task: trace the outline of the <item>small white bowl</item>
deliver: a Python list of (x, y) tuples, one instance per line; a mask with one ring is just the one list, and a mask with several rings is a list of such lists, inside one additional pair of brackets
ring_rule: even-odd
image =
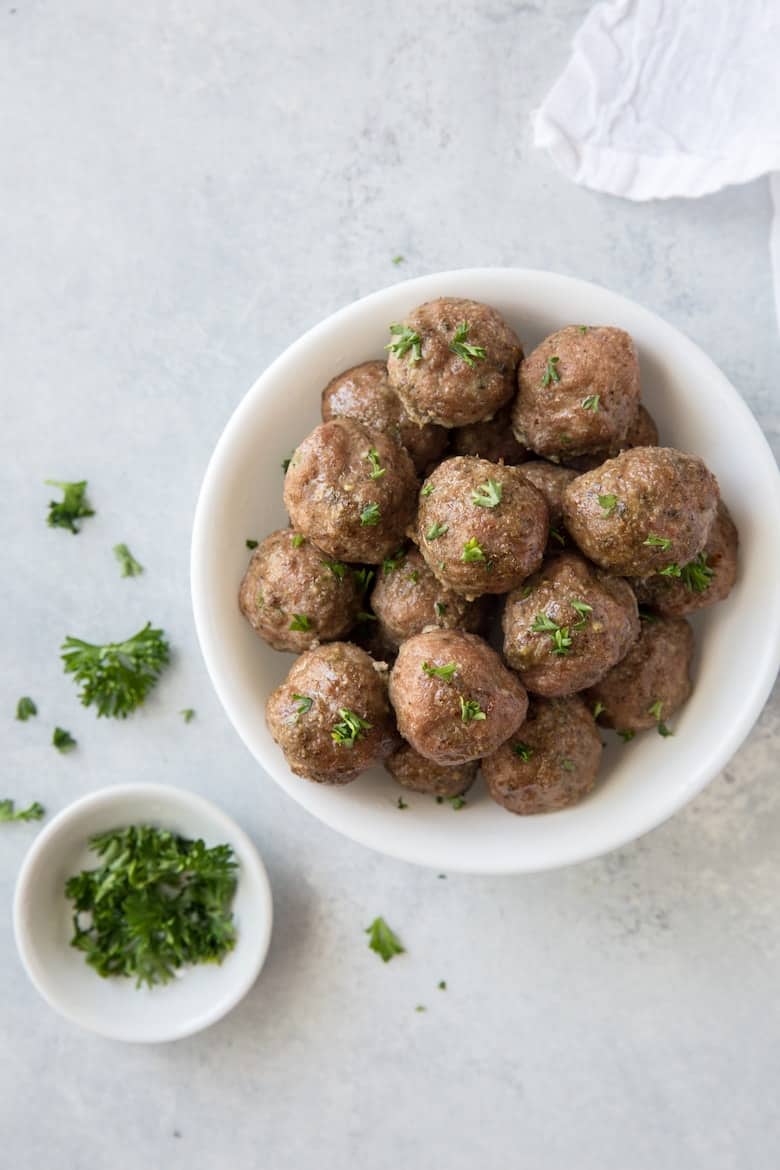
[[(296, 341), (266, 370), (240, 403), (218, 443), (204, 478), (194, 524), (190, 574), (196, 627), (211, 680), (235, 729), (269, 775), (314, 815), (352, 839), (392, 856), (441, 869), (493, 874), (543, 870), (590, 858), (614, 849), (658, 825), (701, 790), (729, 760), (756, 720), (776, 676), (780, 654), (780, 548), (778, 544), (780, 480), (772, 454), (751, 412), (727, 379), (695, 344), (657, 316), (624, 297), (587, 282), (547, 272), (506, 269), (472, 269), (428, 276), (394, 285), (342, 309)], [(380, 768), (341, 787), (320, 786), (292, 775), (265, 725), (264, 706), (268, 694), (285, 676), (293, 659), (264, 645), (240, 615), (236, 596), (247, 561), (246, 538), (259, 538), (288, 523), (283, 506), (281, 461), (320, 420), (320, 393), (331, 377), (352, 364), (383, 356), (390, 322), (400, 321), (414, 305), (444, 295), (471, 298), (495, 306), (517, 331), (527, 351), (553, 330), (570, 323), (618, 325), (633, 334), (640, 355), (643, 399), (659, 425), (662, 443), (701, 455), (716, 475), (740, 533), (739, 581), (729, 599), (694, 618), (698, 644), (693, 696), (673, 722), (673, 739), (645, 733), (626, 746), (611, 735), (597, 789), (578, 806), (545, 816), (516, 817), (500, 809), (477, 787), (462, 811), (404, 792), (407, 810), (395, 807), (399, 790)]]
[[(26, 857), (17, 882), (14, 906), (14, 927), (18, 951), (30, 979), (46, 1001), (65, 1018), (103, 1036), (128, 1042), (149, 1043), (175, 1040), (208, 1027), (230, 1011), (252, 987), (264, 963), (270, 940), (272, 924), (272, 897), (266, 871), (253, 843), (234, 821), (212, 803), (187, 791), (162, 785), (146, 784), (103, 789), (79, 800), (58, 814), (41, 832)], [(239, 864), (238, 883), (233, 907), (238, 931), (236, 947), (221, 963), (192, 966), (166, 985), (137, 989), (132, 979), (101, 977), (86, 963), (83, 953), (70, 946), (72, 931), (72, 905), (64, 896), (66, 878), (99, 864), (96, 854), (87, 847), (91, 835), (131, 824), (151, 824), (191, 838), (202, 838), (208, 846), (229, 843)]]

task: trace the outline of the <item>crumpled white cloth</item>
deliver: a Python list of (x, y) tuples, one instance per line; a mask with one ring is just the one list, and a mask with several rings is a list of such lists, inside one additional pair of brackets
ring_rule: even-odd
[(636, 200), (680, 196), (693, 198), (770, 173), (775, 210), (771, 243), (778, 321), (780, 326), (780, 173), (780, 141), (780, 0), (606, 0), (594, 7), (575, 36), (571, 58), (534, 118), (534, 144), (547, 149), (559, 169), (572, 180), (596, 190)]

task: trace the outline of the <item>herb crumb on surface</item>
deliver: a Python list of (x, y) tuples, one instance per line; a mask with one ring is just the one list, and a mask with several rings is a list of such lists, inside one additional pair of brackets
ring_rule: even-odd
[(87, 481), (70, 482), (50, 480), (45, 480), (46, 485), (59, 488), (63, 494), (63, 499), (59, 501), (50, 501), (47, 522), (50, 527), (65, 528), (74, 534), (78, 534), (81, 526), (77, 521), (95, 514), (86, 497)]
[(32, 802), (27, 808), (16, 810), (14, 800), (6, 798), (0, 800), (0, 823), (36, 821), (42, 819), (45, 814), (45, 808), (37, 801)]
[(23, 696), (18, 700), (16, 710), (15, 718), (19, 721), (25, 722), (30, 718), (37, 715), (37, 707), (33, 700), (28, 696)]
[(406, 952), (399, 938), (381, 916), (374, 919), (370, 926), (364, 930), (369, 936), (369, 947), (379, 955), (385, 963), (390, 961), (393, 957)]

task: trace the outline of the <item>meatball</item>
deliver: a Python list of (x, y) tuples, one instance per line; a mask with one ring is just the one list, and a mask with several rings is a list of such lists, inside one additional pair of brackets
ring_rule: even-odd
[(659, 441), (659, 433), (654, 420), (644, 406), (640, 404), (637, 412), (630, 426), (625, 438), (619, 446), (609, 451), (570, 457), (563, 457), (561, 461), (566, 467), (575, 469), (580, 473), (592, 470), (599, 466), (608, 458), (616, 456), (620, 451), (640, 446), (657, 446)]
[(350, 368), (333, 378), (322, 393), (322, 419), (326, 422), (336, 417), (351, 417), (370, 429), (387, 434), (407, 449), (418, 473), (423, 474), (429, 466), (441, 456), (448, 442), (448, 434), (445, 429), (431, 424), (420, 426), (410, 420), (389, 381), (385, 362), (372, 360)]
[(419, 634), (404, 642), (390, 676), (390, 699), (395, 711), (400, 734), (423, 756), (440, 765), (458, 765), (490, 753), (515, 732), (524, 719), (527, 705), (526, 692), (516, 677), (504, 667), (495, 651), (476, 635), (450, 630), (435, 630)]
[(473, 632), (480, 630), (484, 620), (485, 610), (481, 600), (470, 602), (460, 595), (444, 587), (433, 574), (416, 548), (385, 561), (379, 573), (371, 598), (371, 607), (377, 618), (380, 635), (389, 645), (397, 647), (408, 638), (432, 626), (448, 629), (461, 629)]
[(687, 701), (692, 689), (690, 673), (694, 642), (692, 628), (683, 618), (658, 618), (648, 622), (642, 621), (640, 637), (625, 657), (585, 694), (600, 723), (626, 733), (631, 733), (655, 726), (663, 734), (669, 734), (665, 722)]
[(451, 449), (454, 454), (479, 456), (492, 462), (502, 462), (508, 465), (519, 465), (531, 456), (527, 449), (521, 446), (514, 437), (511, 424), (511, 407), (507, 405), (497, 412), (493, 419), (454, 429), (451, 433)]
[(351, 643), (333, 642), (307, 651), (296, 660), (284, 682), (270, 695), (266, 707), (266, 721), (274, 739), (281, 748), (292, 771), (297, 775), (325, 784), (346, 784), (387, 755), (397, 744), (393, 718), (388, 701), (386, 683), (386, 666), (374, 662), (368, 654)]
[(446, 427), (463, 426), (491, 418), (513, 395), (516, 368), (522, 352), (519, 340), (496, 310), (477, 302), (459, 298), (440, 298), (415, 308), (402, 323), (391, 326), (392, 339), (389, 345), (388, 375), (410, 419), (420, 424), (433, 423)]
[(520, 468), (509, 467), (473, 457), (461, 456), (444, 461), (436, 468), (421, 489), (415, 538), (425, 559), (435, 576), (447, 587), (471, 599), (486, 593), (501, 594), (520, 583), (540, 565), (548, 533), (548, 515), (544, 499), (525, 477)]
[(343, 562), (329, 560), (323, 552), (299, 533), (286, 529), (274, 532), (264, 539), (253, 554), (239, 590), (239, 607), (255, 632), (276, 650), (302, 652), (318, 642), (336, 640), (344, 636), (354, 624), (360, 605), (360, 593), (351, 572)]
[(510, 812), (527, 815), (556, 811), (579, 802), (594, 786), (602, 754), (601, 740), (591, 715), (579, 696), (556, 699), (532, 698), (529, 704), (526, 720), (519, 732), (481, 762), (482, 773), (491, 797)]
[(565, 489), (563, 499), (564, 523), (582, 552), (600, 566), (617, 574), (638, 577), (669, 571), (692, 560), (703, 548), (716, 513), (719, 495), (717, 481), (700, 458), (669, 448), (639, 447), (623, 452), (594, 470), (581, 475)]
[(476, 760), (453, 766), (445, 766), (436, 764), (422, 756), (408, 744), (404, 743), (401, 747), (390, 755), (385, 762), (385, 768), (397, 781), (403, 787), (412, 791), (442, 797), (456, 797), (465, 793), (474, 781), (479, 766)]
[(738, 532), (726, 507), (721, 501), (704, 549), (693, 561), (681, 567), (680, 576), (663, 574), (632, 580), (632, 585), (640, 603), (649, 606), (664, 616), (679, 617), (713, 605), (727, 597), (736, 582), (737, 569)]
[(521, 363), (518, 374), (519, 392), (513, 406), (512, 418), (515, 435), (519, 442), (544, 456), (559, 458), (620, 447), (638, 410), (640, 391), (639, 363), (631, 337), (625, 331), (611, 327), (569, 326), (550, 335)]
[(405, 449), (383, 433), (369, 430), (351, 418), (336, 418), (317, 427), (294, 452), (285, 477), (284, 500), (293, 525), (333, 558), (356, 562), (378, 563), (398, 547), (414, 515), (417, 481), (412, 461)]
[(596, 682), (626, 654), (639, 635), (640, 629), (636, 599), (628, 583), (594, 568), (574, 552), (564, 552), (550, 558), (523, 588), (515, 590), (507, 597), (503, 621), (505, 658), (529, 691), (549, 697), (570, 695)]

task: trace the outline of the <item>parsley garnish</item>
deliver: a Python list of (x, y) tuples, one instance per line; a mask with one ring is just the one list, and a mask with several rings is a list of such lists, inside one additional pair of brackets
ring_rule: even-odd
[(131, 554), (126, 544), (121, 543), (114, 546), (113, 551), (121, 567), (121, 577), (134, 577), (140, 575), (143, 571), (143, 567)]
[(360, 522), (362, 526), (376, 526), (379, 522), (381, 515), (379, 505), (375, 503), (370, 503), (364, 507), (360, 515)]
[(559, 360), (559, 356), (551, 356), (547, 358), (545, 370), (542, 375), (541, 386), (544, 388), (549, 387), (553, 382), (558, 384), (561, 380), (557, 367)]
[(257, 548), (259, 543), (258, 540), (254, 539), (247, 538), (245, 542), (246, 548), (249, 550), (253, 550)]
[(630, 742), (635, 737), (636, 733), (632, 728), (627, 730), (619, 730), (617, 733), (621, 738), (624, 742)]
[(307, 614), (294, 613), (288, 628), (292, 631), (306, 632), (310, 631), (312, 626), (311, 620)]
[(402, 797), (399, 796), (397, 799), (396, 805), (399, 810), (403, 810), (409, 808), (408, 804), (404, 801)]
[(572, 629), (576, 630), (584, 627), (588, 620), (588, 616), (592, 611), (592, 606), (582, 601), (574, 600), (571, 605), (579, 615), (580, 620), (573, 625)]
[(297, 717), (308, 713), (313, 705), (313, 698), (304, 694), (292, 693), (292, 699), (297, 703)]
[(406, 557), (406, 551), (402, 546), (390, 557), (383, 559), (382, 566), (384, 575), (388, 575), (402, 564)]
[(427, 498), (432, 494), (435, 489), (433, 483), (427, 482), (429, 483), (424, 484), (420, 491), (420, 496)]
[(73, 674), (76, 682), (83, 685), (79, 698), (84, 706), (96, 705), (98, 716), (125, 717), (143, 703), (169, 660), (169, 647), (162, 630), (153, 628), (148, 622), (145, 627), (126, 641), (99, 645), (68, 636), (61, 647), (65, 673)]
[(389, 962), (394, 956), (404, 953), (405, 949), (398, 937), (382, 917), (377, 917), (365, 931), (369, 936), (369, 947), (379, 955), (384, 962)]
[(548, 633), (553, 644), (552, 654), (565, 655), (569, 653), (572, 643), (572, 639), (569, 634), (569, 628), (565, 626), (561, 627), (546, 614), (538, 613), (531, 627), (532, 632), (543, 632)]
[(342, 708), (338, 710), (342, 721), (335, 725), (331, 733), (332, 739), (338, 744), (352, 748), (357, 740), (367, 731), (371, 729), (373, 725), (348, 709)]
[(442, 980), (438, 983), (438, 985), (437, 986), (439, 990), (445, 990), (447, 989), (447, 985), (446, 981)]
[(386, 469), (381, 466), (379, 454), (375, 447), (371, 447), (365, 457), (369, 462), (371, 466), (370, 479), (375, 480), (382, 478), (386, 473)]
[(529, 597), (532, 593), (535, 588), (531, 585), (525, 585), (521, 590), (519, 595), (521, 599), (525, 599)]
[(454, 662), (449, 663), (442, 666), (432, 666), (427, 662), (423, 662), (421, 668), (429, 677), (435, 677), (443, 680), (449, 682), (458, 669), (458, 664)]
[(471, 493), (471, 500), (474, 505), (487, 508), (494, 508), (502, 501), (503, 486), (490, 477), (486, 482), (480, 485), (476, 490)]
[(584, 325), (579, 325), (578, 329), (581, 334), (585, 334), (588, 330), (588, 326)]
[(668, 565), (659, 571), (659, 575), (670, 577), (680, 578), (682, 575), (682, 570), (679, 564), (673, 562)]
[(600, 714), (606, 710), (605, 705), (599, 700), (594, 704), (593, 711), (593, 716), (596, 720)]
[(340, 561), (327, 559), (322, 559), (321, 563), (335, 576), (338, 581), (343, 581), (348, 570), (346, 564)]
[(407, 575), (409, 580), (415, 585), (419, 583), (419, 570), (413, 570)]
[(646, 546), (654, 547), (658, 547), (667, 552), (673, 542), (668, 538), (662, 537), (651, 533), (647, 537), (642, 543)]
[(26, 721), (31, 717), (37, 715), (37, 707), (31, 698), (27, 696), (23, 696), (18, 701), (16, 709), (16, 719), (19, 721)]
[(443, 524), (436, 522), (428, 530), (425, 535), (427, 541), (435, 541), (448, 532), (448, 524)]
[(554, 540), (562, 546), (565, 546), (566, 542), (565, 537), (556, 528), (550, 527), (548, 537)]
[(714, 572), (708, 565), (706, 553), (702, 551), (694, 560), (682, 567), (680, 574), (681, 579), (685, 588), (694, 593), (702, 593), (709, 588)]
[(293, 536), (291, 541), (293, 548), (299, 548), (305, 543), (306, 537), (301, 533), (295, 533)]
[(598, 501), (599, 505), (607, 516), (611, 515), (615, 510), (618, 501), (616, 495), (609, 493), (610, 494), (598, 495)]
[(281, 465), (283, 472), (286, 475), (292, 460), (292, 455), (295, 453), (291, 453), (291, 455), (287, 457), (282, 460)]
[(447, 610), (447, 605), (437, 600), (434, 604), (435, 612), (437, 617), (443, 617)]
[(466, 341), (471, 325), (464, 319), (457, 327), (453, 340), (449, 346), (450, 350), (462, 359), (469, 367), (473, 367), (476, 360), (486, 360), (486, 351), (483, 347), (470, 344)]
[(453, 810), (457, 811), (466, 806), (467, 802), (463, 796), (459, 795), (446, 798)]
[(524, 762), (528, 762), (534, 753), (534, 749), (522, 741), (512, 745), (512, 752)]
[(59, 727), (55, 727), (52, 737), (52, 744), (56, 749), (62, 753), (66, 753), (77, 746), (77, 742), (67, 730)]
[(393, 256), (391, 261), (393, 265), (397, 266), (401, 264), (405, 261), (405, 257), (400, 254)]
[(69, 482), (46, 480), (47, 485), (60, 488), (63, 493), (62, 501), (50, 501), (47, 522), (50, 527), (57, 527), (66, 528), (76, 535), (80, 530), (80, 526), (76, 522), (81, 519), (95, 514), (86, 498), (87, 481)]
[(147, 826), (129, 826), (92, 837), (89, 844), (101, 860), (99, 867), (70, 877), (65, 886), (66, 897), (74, 903), (72, 946), (84, 952), (87, 962), (102, 976), (134, 977), (137, 987), (167, 983), (187, 963), (220, 962), (235, 945), (236, 935), (231, 906), (236, 887), (236, 865), (230, 845), (223, 844), (208, 849), (202, 840), (190, 841), (164, 830)]
[(25, 809), (15, 810), (15, 802), (11, 799), (0, 799), (0, 823), (5, 822), (25, 822), (42, 819), (45, 814), (45, 811), (42, 805), (36, 801), (32, 803)]
[(594, 412), (598, 412), (600, 408), (600, 397), (599, 393), (594, 395), (588, 395), (582, 400), (581, 405), (583, 409)]
[(665, 724), (662, 719), (662, 710), (663, 704), (661, 700), (656, 700), (648, 709), (648, 713), (655, 719), (658, 732), (662, 737), (669, 737), (674, 734)]
[(190, 708), (180, 709), (179, 713), (182, 717), (185, 723), (188, 724), (194, 719), (196, 713), (194, 709)]
[(570, 772), (574, 772), (576, 767), (574, 761), (569, 758), (563, 758), (561, 761), (561, 766), (565, 771)]
[(365, 568), (361, 568), (352, 570), (354, 580), (361, 594), (365, 594), (375, 575), (373, 569)]
[(474, 700), (465, 700), (463, 696), (459, 696), (460, 700), (461, 718), (463, 723), (467, 724), (473, 721), (481, 721), (486, 720), (486, 714), (481, 708), (478, 702)]
[(484, 562), (486, 559), (484, 552), (475, 538), (470, 538), (464, 545), (461, 556), (461, 560), (465, 563)]
[(396, 339), (385, 346), (385, 350), (390, 351), (400, 359), (410, 352), (410, 361), (415, 364), (422, 360), (422, 341), (419, 333), (402, 324), (395, 323), (390, 325), (389, 331)]

